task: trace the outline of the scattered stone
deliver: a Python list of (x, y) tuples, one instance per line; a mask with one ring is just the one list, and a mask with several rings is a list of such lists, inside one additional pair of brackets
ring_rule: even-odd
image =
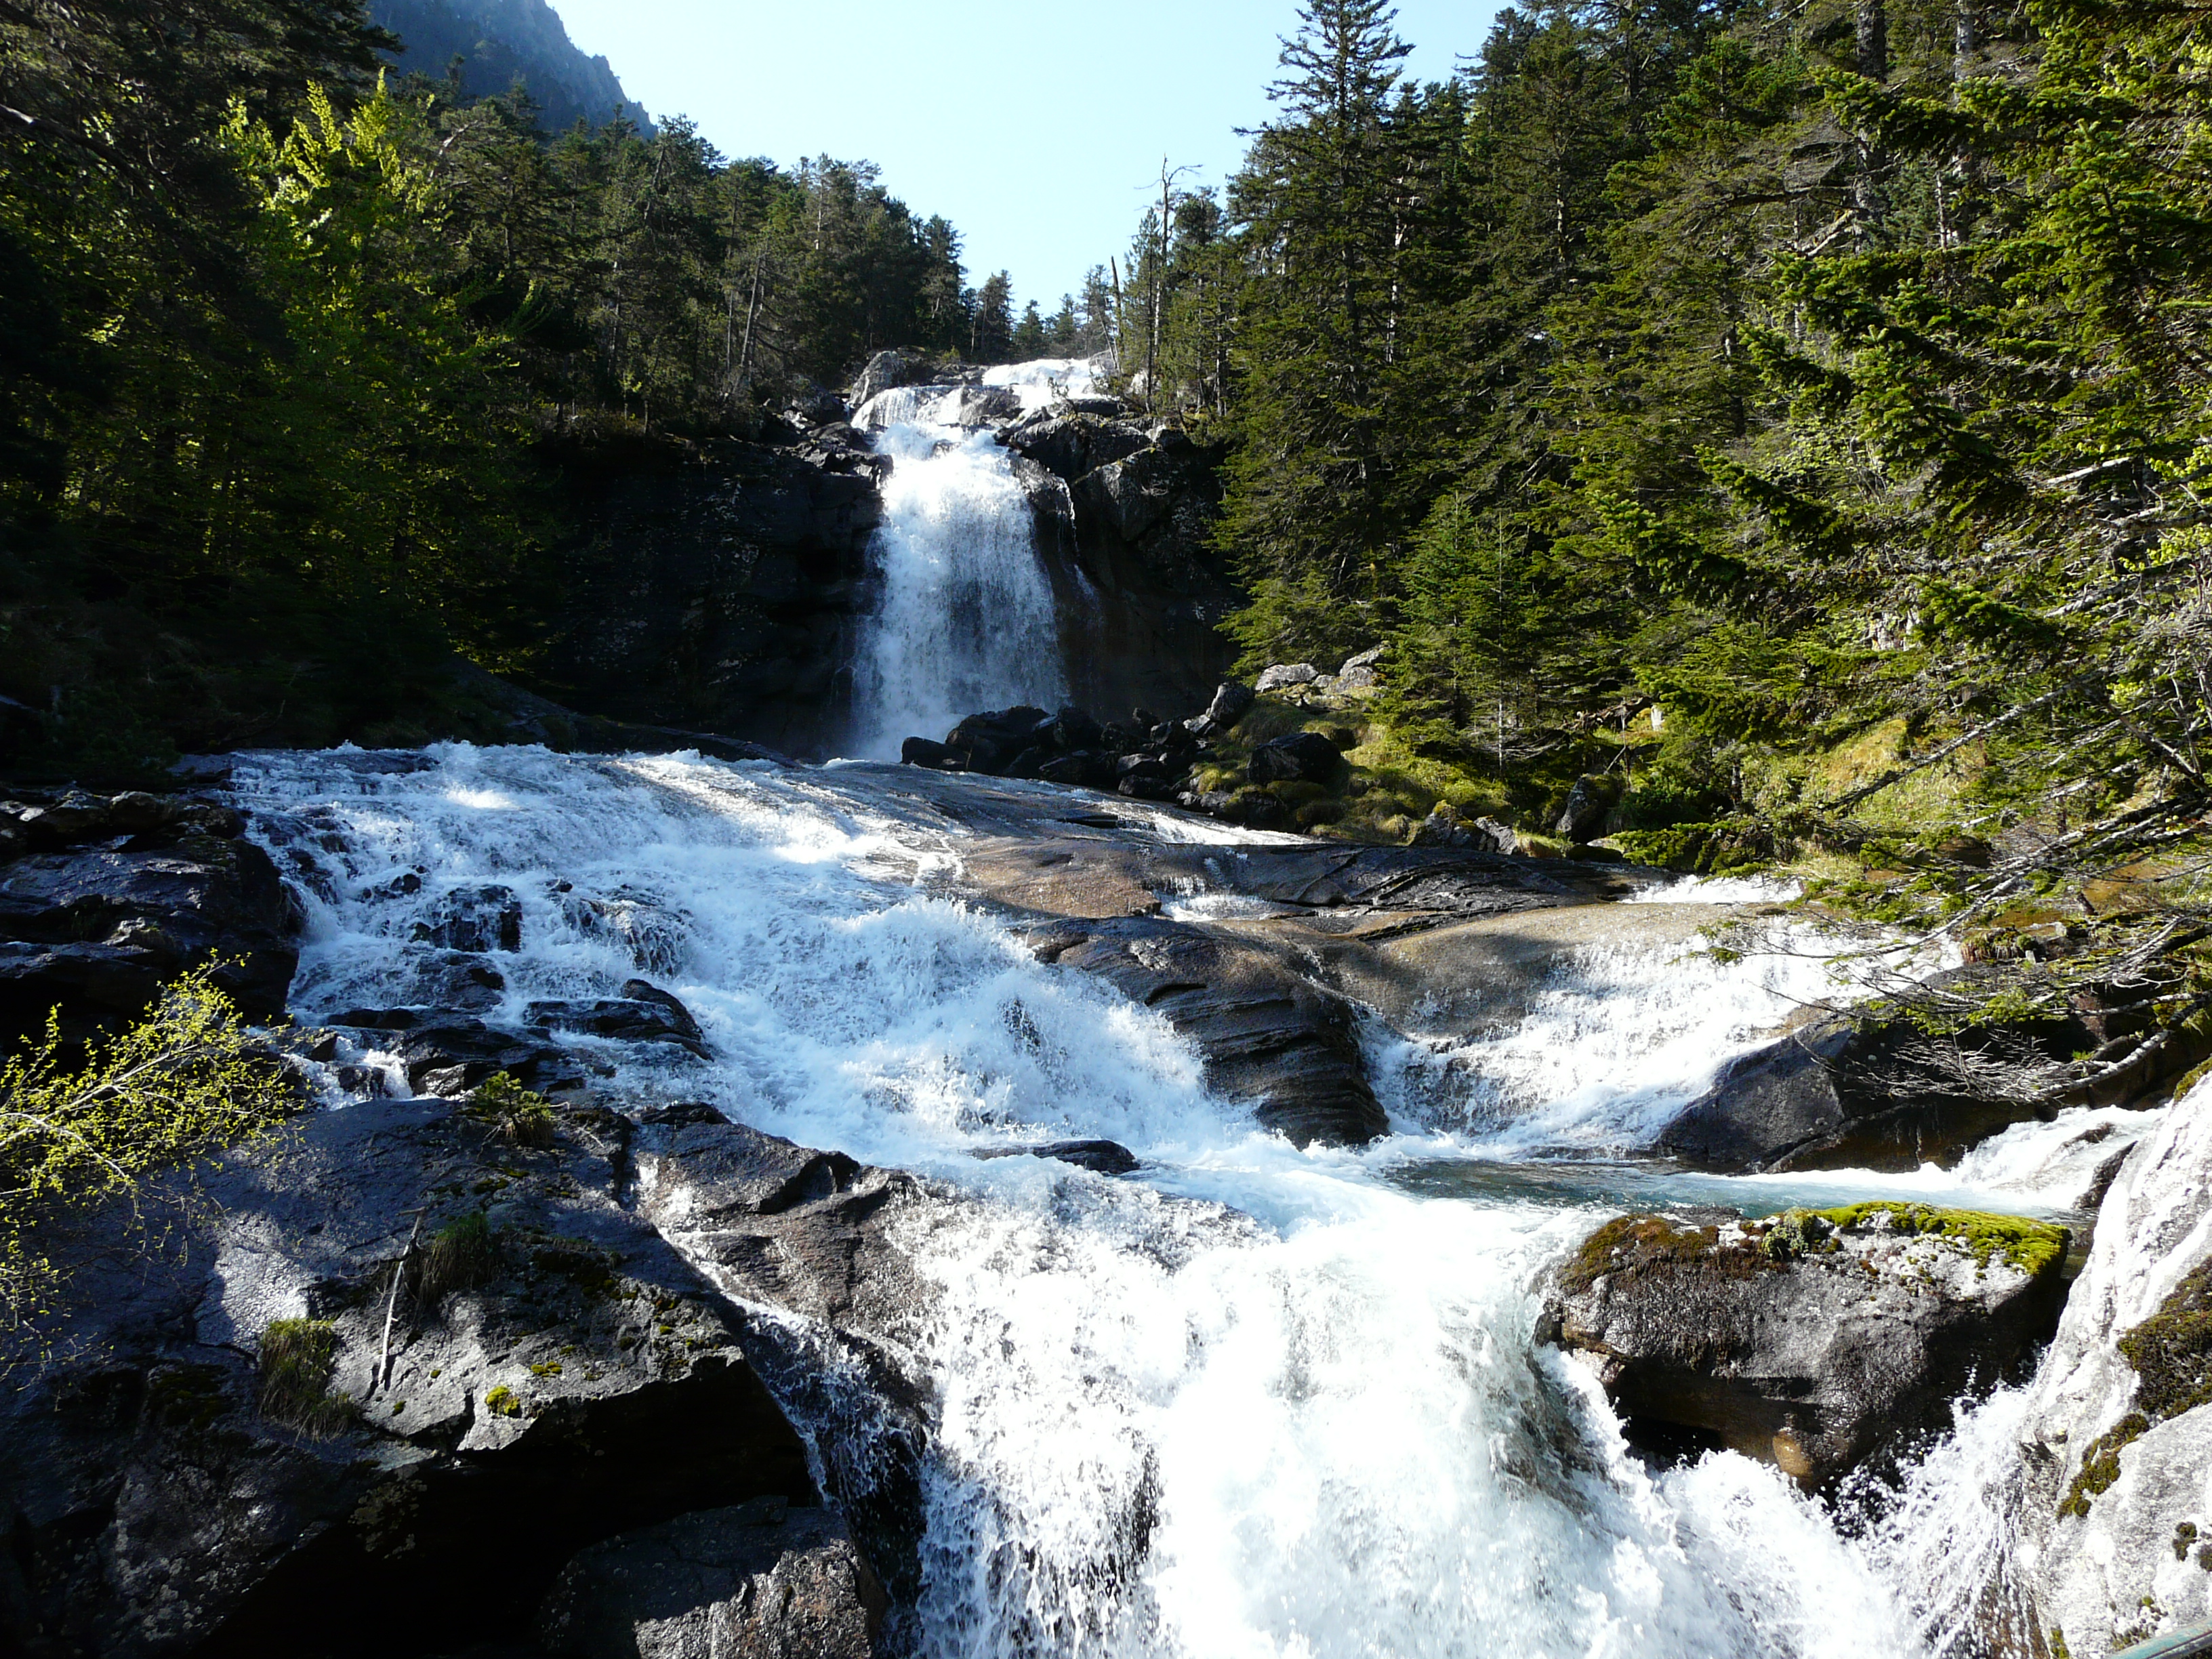
[(1971, 1388), (1992, 1389), (2051, 1334), (2063, 1302), (2067, 1230), (2033, 1221), (1903, 1204), (1873, 1203), (1744, 1223), (1728, 1212), (1623, 1217), (1600, 1228), (1559, 1275), (1547, 1297), (1543, 1334), (1591, 1364), (1617, 1409), (1637, 1428), (1662, 1425), (1772, 1463), (1808, 1487), (1824, 1486), (1873, 1459), (1901, 1452), (1917, 1432), (1948, 1425), (1950, 1403)]
[(623, 998), (591, 1000), (546, 1000), (530, 1003), (526, 1012), (526, 1023), (630, 1042), (660, 1042), (679, 1047), (702, 1059), (709, 1057), (699, 1025), (678, 999), (639, 980), (626, 983)]
[(1310, 685), (1321, 677), (1319, 672), (1310, 662), (1292, 665), (1275, 665), (1263, 670), (1255, 684), (1256, 694), (1262, 695)]
[(1340, 775), (1344, 764), (1340, 752), (1328, 738), (1315, 732), (1297, 732), (1269, 740), (1252, 750), (1247, 771), (1254, 782), (1300, 781), (1324, 784), (1334, 781)]
[(1379, 689), (1380, 682), (1376, 670), (1387, 647), (1376, 647), (1347, 659), (1335, 677), (1334, 689), (1339, 695), (1360, 696), (1370, 694)]

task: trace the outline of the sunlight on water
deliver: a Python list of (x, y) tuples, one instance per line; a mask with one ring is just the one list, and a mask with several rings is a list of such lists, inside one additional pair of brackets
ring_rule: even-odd
[[(981, 1200), (908, 1243), (940, 1298), (920, 1359), (936, 1392), (919, 1652), (966, 1656), (1617, 1656), (1637, 1659), (1947, 1654), (1973, 1566), (2002, 1515), (1929, 1477), (1844, 1529), (1773, 1470), (1729, 1455), (1655, 1474), (1630, 1456), (1593, 1381), (1533, 1337), (1540, 1275), (1618, 1201), (1601, 1176), (1528, 1159), (1542, 1146), (1613, 1146), (1828, 982), (1819, 955), (1727, 964), (1628, 951), (1573, 960), (1527, 1021), (1485, 1040), (1478, 1071), (1496, 1085), (1396, 1103), (1407, 1132), (1366, 1152), (1297, 1152), (1208, 1092), (1197, 1057), (1161, 1018), (1074, 972), (1038, 963), (987, 909), (949, 896), (965, 832), (866, 767), (792, 771), (677, 756), (622, 759), (451, 746), (414, 756), (278, 754), (246, 759), (235, 788), (281, 865), (312, 893), (313, 924), (294, 998), (301, 1018), (434, 997), (442, 953), (415, 936), (455, 891), (504, 887), (522, 906), (522, 950), (491, 956), (505, 981), (483, 1016), (514, 1020), (534, 998), (606, 995), (641, 972), (683, 998), (705, 1029), (714, 1058), (653, 1057), (584, 1039), (638, 1099), (707, 1099), (757, 1127), (948, 1181)], [(2039, 1125), (1978, 1152), (1954, 1178), (2033, 1195), (2074, 1179), (2047, 1168), (2089, 1123)], [(1145, 1161), (1139, 1177), (1116, 1182), (1029, 1158), (978, 1163), (972, 1153), (1072, 1135), (1119, 1139)], [(1984, 1458), (2002, 1427), (1997, 1403), (1931, 1460), (1931, 1472)], [(1376, 1049), (1407, 1074), (1479, 1052), (1437, 1056), (1382, 1032)], [(1210, 832), (1133, 809), (1121, 834), (1140, 839)]]

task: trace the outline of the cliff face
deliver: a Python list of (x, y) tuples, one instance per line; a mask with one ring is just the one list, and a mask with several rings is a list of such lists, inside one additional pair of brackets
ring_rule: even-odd
[(858, 453), (831, 457), (832, 465), (795, 449), (731, 441), (580, 459), (567, 468), (564, 516), (573, 527), (560, 556), (556, 644), (536, 687), (565, 703), (620, 720), (724, 733), (796, 753), (826, 753), (842, 733), (851, 696), (849, 665), (857, 618), (867, 604), (867, 546), (881, 513), (873, 474)]
[(542, 124), (549, 131), (563, 132), (580, 120), (596, 127), (620, 114), (648, 135), (654, 125), (643, 106), (629, 98), (605, 56), (587, 57), (570, 41), (562, 21), (546, 0), (372, 0), (369, 12), (374, 22), (401, 37), (405, 49), (397, 62), (404, 70), (441, 77), (454, 58), (462, 58), (461, 86), (470, 97), (501, 94), (520, 80), (539, 107)]

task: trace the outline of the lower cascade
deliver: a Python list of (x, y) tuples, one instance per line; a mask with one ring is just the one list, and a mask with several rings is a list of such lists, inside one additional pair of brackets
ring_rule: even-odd
[[(1140, 965), (1198, 939), (1224, 950), (1277, 924), (1324, 928), (1331, 913), (1245, 897), (1310, 844), (1121, 799), (1092, 811), (1052, 787), (845, 763), (813, 769), (678, 756), (591, 757), (459, 746), (241, 757), (233, 796), (312, 911), (291, 1000), (298, 1022), (341, 1034), (317, 1073), (334, 1112), (434, 1087), (394, 1008), (465, 1006), (485, 1025), (561, 1036), (589, 1099), (672, 1125), (636, 1159), (634, 1200), (752, 1322), (748, 1348), (893, 1594), (884, 1650), (931, 1656), (1946, 1656), (1984, 1653), (2016, 1519), (2000, 1465), (2028, 1408), (2003, 1387), (1881, 1473), (1818, 1497), (1775, 1464), (1711, 1446), (1657, 1455), (1615, 1415), (1595, 1370), (1541, 1338), (1546, 1279), (1621, 1206), (1692, 1205), (1743, 1217), (1876, 1196), (2054, 1217), (2077, 1202), (2090, 1165), (2142, 1133), (2144, 1114), (2087, 1109), (2014, 1126), (1948, 1170), (1704, 1176), (1630, 1158), (1664, 1118), (1839, 981), (1817, 936), (1738, 959), (1696, 956), (1699, 931), (1764, 895), (1721, 884), (1620, 881), (1605, 903), (1547, 876), (1542, 963), (1498, 984), (1495, 1018), (1440, 1036), (1416, 999), (1364, 1006), (1356, 1044), (1390, 1132), (1367, 1144), (1294, 1146), (1255, 1121), (1170, 995), (1139, 1000), (1073, 964), (1114, 939)], [(668, 1103), (835, 1154), (827, 1182), (871, 1182), (884, 1208), (852, 1224), (842, 1314), (778, 1296), (819, 1261), (775, 1232), (785, 1200), (759, 1203), (761, 1237), (739, 1250), (671, 1185), (688, 1142)], [(1038, 866), (1164, 874), (1152, 915), (1038, 899)], [(1470, 912), (1449, 924), (1471, 939), (1515, 919)], [(863, 1282), (896, 1258), (896, 1295)]]
[(1054, 589), (1039, 556), (1033, 510), (1014, 470), (1014, 459), (994, 437), (992, 422), (1043, 407), (1055, 396), (1080, 395), (1092, 384), (1088, 364), (1052, 360), (984, 370), (977, 385), (901, 386), (878, 393), (854, 413), (854, 422), (892, 461), (882, 489), (884, 520), (871, 548), (882, 591), (875, 610), (865, 621), (854, 669), (854, 750), (874, 757), (896, 759), (902, 738), (916, 731), (942, 732), (992, 697), (1051, 707), (1068, 695)]

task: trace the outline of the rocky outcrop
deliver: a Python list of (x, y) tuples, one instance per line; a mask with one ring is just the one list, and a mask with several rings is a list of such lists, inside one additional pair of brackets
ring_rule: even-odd
[(871, 1659), (889, 1600), (839, 1517), (829, 1510), (790, 1510), (780, 1498), (763, 1501), (689, 1516), (593, 1546), (569, 1562), (547, 1598), (538, 1625), (540, 1640), (557, 1659)]
[[(1040, 412), (1000, 433), (1000, 441), (1032, 465), (1023, 475), (1064, 615), (1079, 619), (1089, 636), (1070, 660), (1071, 690), (1079, 703), (1106, 708), (1195, 707), (1228, 666), (1230, 651), (1217, 625), (1243, 599), (1210, 539), (1220, 504), (1219, 451), (1197, 445), (1174, 423), (1079, 411), (1070, 405)], [(1109, 402), (1085, 400), (1085, 410), (1114, 408)]]
[(2039, 1634), (2059, 1632), (2069, 1653), (2085, 1659), (2212, 1618), (2212, 1088), (2197, 1087), (2129, 1155), (2100, 1206), (2087, 1260), (2035, 1382), (2021, 1431), (2016, 1576), (2026, 1593), (2021, 1620)]
[[(97, 1216), (52, 1241), (71, 1287), (40, 1352), (13, 1334), (15, 1382), (0, 1438), (0, 1505), (11, 1544), (0, 1645), (45, 1655), (386, 1654), (524, 1642), (566, 1564), (605, 1540), (762, 1498), (789, 1504), (796, 1518), (818, 1500), (805, 1448), (746, 1356), (747, 1321), (631, 1207), (631, 1126), (620, 1115), (587, 1104), (562, 1110), (543, 1135), (518, 1139), (464, 1105), (365, 1102), (303, 1120), (295, 1132), (167, 1192), (164, 1243), (149, 1255), (117, 1249), (114, 1217)], [(864, 1576), (831, 1525), (803, 1520), (742, 1558), (793, 1594), (778, 1613), (757, 1603), (758, 1641), (716, 1651), (777, 1654), (775, 1629), (848, 1630), (873, 1616)], [(568, 1573), (572, 1610), (606, 1577), (605, 1552)]]
[(842, 731), (851, 692), (844, 677), (857, 618), (866, 605), (867, 549), (881, 511), (875, 483), (880, 462), (857, 434), (836, 427), (782, 432), (783, 442), (635, 443), (575, 448), (568, 457), (562, 517), (577, 528), (559, 552), (563, 620), (536, 689), (596, 714), (636, 724), (718, 732), (793, 752), (816, 752)]
[(1130, 998), (1161, 1013), (1205, 1054), (1208, 1085), (1228, 1099), (1250, 1103), (1255, 1121), (1299, 1145), (1363, 1145), (1388, 1133), (1389, 1123), (1364, 1072), (1356, 1012), (1348, 1002), (1311, 984), (1267, 950), (1253, 943), (1152, 917), (1115, 921), (1064, 922), (1032, 936), (1039, 959), (1072, 966), (1105, 980)]
[(152, 1004), (162, 985), (186, 969), (204, 966), (250, 1018), (266, 1021), (281, 1014), (297, 960), (298, 904), (261, 848), (243, 839), (244, 823), (231, 808), (201, 799), (133, 793), (105, 798), (72, 793), (43, 801), (0, 803), (0, 1024), (10, 1042), (42, 1030), (51, 1009), (62, 1009), (65, 1032), (76, 1036), (134, 1018)]
[(1590, 1364), (1631, 1428), (1656, 1426), (1772, 1462), (1807, 1486), (1821, 1486), (1942, 1424), (1951, 1402), (1971, 1386), (1993, 1387), (2051, 1331), (2063, 1296), (2064, 1230), (2013, 1218), (1879, 1203), (1746, 1223), (1729, 1213), (1623, 1217), (1598, 1230), (1560, 1273), (1547, 1298), (1543, 1334)]
[[(1930, 1162), (1948, 1166), (1972, 1146), (2017, 1121), (2051, 1116), (2063, 1105), (2106, 1103), (2148, 1093), (2199, 1057), (2194, 1038), (2148, 1033), (2139, 1014), (2087, 1003), (2069, 1014), (1930, 1038), (1902, 1013), (1848, 1012), (1817, 1018), (1789, 1036), (1729, 1063), (1712, 1086), (1662, 1133), (1654, 1149), (1698, 1169), (1726, 1172), (1849, 1167), (1908, 1171)], [(1926, 981), (1929, 993), (2030, 970), (2017, 966), (1961, 969)], [(2081, 1069), (2103, 1081), (2075, 1091), (2064, 1088), (2067, 1067), (2080, 1055), (2090, 1057)], [(2044, 1091), (2002, 1085), (2033, 1073), (2048, 1073), (2056, 1084)]]

